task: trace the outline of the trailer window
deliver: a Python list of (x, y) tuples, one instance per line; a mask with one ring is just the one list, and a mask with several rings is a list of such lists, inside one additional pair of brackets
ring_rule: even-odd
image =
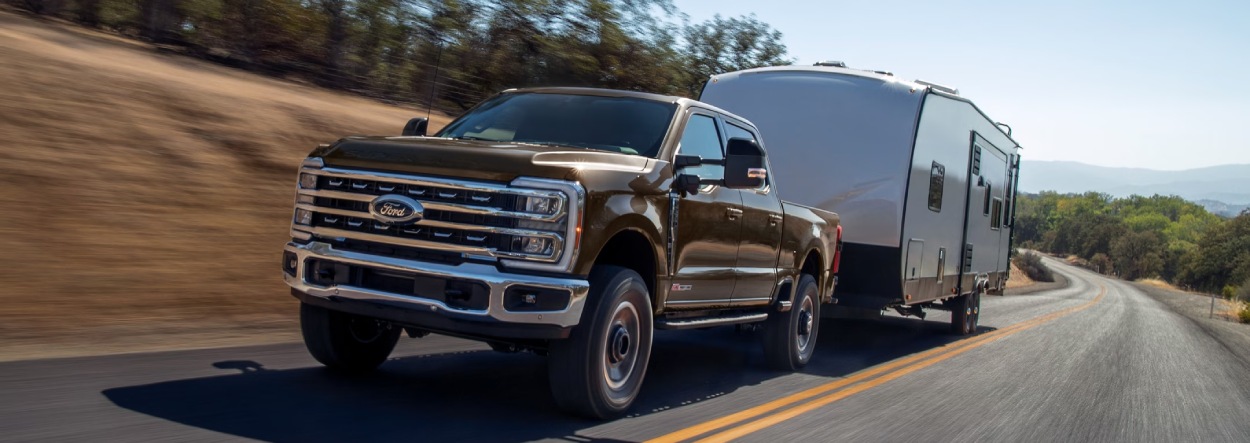
[(993, 206), (993, 217), (991, 221), (991, 229), (995, 230), (999, 230), (1002, 225), (1003, 200), (999, 198), (994, 198), (992, 206)]
[(928, 196), (928, 208), (933, 211), (940, 213), (942, 206), (945, 167), (936, 161), (932, 163), (931, 171), (930, 186)]
[(984, 190), (985, 194), (983, 210), (983, 215), (990, 216), (991, 208), (991, 198), (993, 194), (992, 191), (992, 184), (986, 180)]

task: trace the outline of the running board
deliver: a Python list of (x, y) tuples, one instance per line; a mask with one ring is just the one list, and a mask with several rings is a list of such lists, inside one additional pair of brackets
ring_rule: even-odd
[(768, 312), (758, 313), (738, 314), (727, 316), (709, 317), (705, 317), (685, 319), (679, 319), (657, 318), (655, 324), (655, 329), (666, 329), (673, 330), (702, 328), (765, 321), (768, 317)]

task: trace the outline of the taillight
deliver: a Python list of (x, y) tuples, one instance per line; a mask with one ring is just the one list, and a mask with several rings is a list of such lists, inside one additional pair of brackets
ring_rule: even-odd
[(836, 235), (835, 250), (831, 272), (836, 275), (839, 271), (840, 261), (842, 254), (843, 243), (842, 240), (842, 234), (843, 230), (841, 225), (838, 225), (836, 231)]

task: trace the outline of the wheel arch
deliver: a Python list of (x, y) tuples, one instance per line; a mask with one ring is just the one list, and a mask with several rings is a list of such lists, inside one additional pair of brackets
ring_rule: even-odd
[(619, 266), (633, 270), (642, 277), (650, 295), (654, 310), (658, 300), (658, 281), (660, 258), (655, 247), (655, 237), (636, 227), (623, 227), (614, 232), (596, 253), (591, 265), (601, 265), (605, 264)]

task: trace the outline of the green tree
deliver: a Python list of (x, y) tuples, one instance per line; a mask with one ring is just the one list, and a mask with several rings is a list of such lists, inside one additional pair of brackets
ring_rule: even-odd
[(1158, 234), (1151, 232), (1130, 232), (1112, 242), (1112, 257), (1117, 273), (1126, 280), (1133, 280), (1155, 276), (1161, 271), (1164, 263), (1160, 252), (1163, 244)]
[(717, 14), (710, 20), (697, 24), (687, 26), (684, 32), (687, 49), (685, 65), (689, 77), (686, 89), (693, 97), (699, 94), (705, 81), (714, 74), (765, 66), (788, 65), (794, 62), (786, 57), (787, 48), (781, 40), (783, 35), (752, 15), (726, 19)]
[(1184, 270), (1181, 279), (1184, 283), (1208, 291), (1216, 291), (1225, 285), (1250, 279), (1250, 214), (1244, 214), (1206, 231), (1198, 244), (1198, 253), (1195, 260)]

